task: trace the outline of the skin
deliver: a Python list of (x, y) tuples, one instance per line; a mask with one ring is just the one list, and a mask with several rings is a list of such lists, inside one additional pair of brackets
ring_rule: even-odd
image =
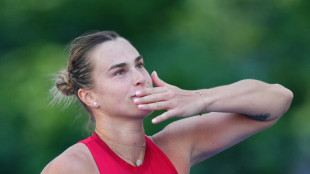
[[(118, 137), (116, 141), (125, 144), (140, 145), (145, 142), (144, 136), (143, 119), (154, 110), (168, 110), (151, 121), (156, 124), (170, 118), (177, 117), (188, 117), (172, 123), (153, 136), (155, 143), (168, 157), (174, 165), (179, 174), (186, 174), (190, 172), (190, 167), (234, 145), (248, 137), (275, 124), (288, 109), (292, 100), (293, 95), (291, 91), (278, 84), (269, 84), (255, 80), (243, 80), (229, 85), (194, 91), (184, 90), (166, 83), (159, 78), (156, 72), (149, 75), (143, 65), (143, 60), (138, 52), (129, 42), (122, 38), (118, 38), (114, 41), (108, 41), (97, 46), (89, 55), (95, 63), (93, 75), (95, 83), (93, 89), (80, 89), (78, 93), (79, 98), (90, 108), (96, 120), (96, 133), (111, 138)], [(42, 173), (99, 173), (96, 164), (85, 144), (77, 143), (65, 151), (46, 166)], [(113, 144), (108, 144), (121, 153), (126, 155), (134, 161), (144, 156), (144, 149)], [(202, 112), (209, 112), (200, 116), (193, 116)], [(128, 163), (132, 162), (125, 159)]]

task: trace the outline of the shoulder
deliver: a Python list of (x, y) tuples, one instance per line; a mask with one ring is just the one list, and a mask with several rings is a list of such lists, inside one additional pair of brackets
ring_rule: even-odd
[(81, 143), (77, 143), (69, 148), (53, 160), (45, 167), (41, 173), (44, 174), (51, 174), (55, 173), (59, 174), (66, 173), (99, 173), (95, 162), (91, 154), (86, 145), (85, 145)]

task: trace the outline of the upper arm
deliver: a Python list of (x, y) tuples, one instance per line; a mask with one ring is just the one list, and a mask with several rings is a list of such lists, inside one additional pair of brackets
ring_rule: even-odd
[(73, 159), (69, 158), (71, 157), (59, 156), (52, 161), (43, 169), (42, 174), (57, 174), (74, 173), (83, 173), (83, 168), (78, 161), (79, 160)]
[(80, 174), (87, 173), (99, 173), (95, 170), (97, 170), (96, 166), (94, 166), (93, 161), (94, 161), (90, 155), (86, 148), (88, 148), (83, 144), (79, 143), (71, 147), (64, 152), (53, 160), (45, 167), (41, 173), (42, 174), (62, 174), (73, 173), (77, 174), (82, 173)]
[[(193, 165), (218, 153), (232, 146), (250, 136), (274, 124), (277, 120), (265, 121), (258, 121), (252, 120), (242, 115), (229, 113), (210, 113), (202, 116), (197, 116), (184, 119), (174, 122), (169, 125), (160, 133), (162, 138), (163, 136), (167, 141), (169, 138), (169, 142), (167, 146), (169, 152), (173, 154), (181, 151), (184, 155), (183, 158), (189, 158), (184, 161), (190, 161), (190, 165)], [(178, 151), (174, 151), (175, 148)]]

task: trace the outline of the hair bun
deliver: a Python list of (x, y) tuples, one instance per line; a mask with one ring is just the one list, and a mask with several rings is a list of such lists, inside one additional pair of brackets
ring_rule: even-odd
[(56, 80), (56, 86), (59, 91), (63, 94), (67, 96), (72, 95), (74, 94), (74, 90), (69, 80), (69, 75), (67, 70), (66, 69), (61, 71), (60, 71), (57, 79)]

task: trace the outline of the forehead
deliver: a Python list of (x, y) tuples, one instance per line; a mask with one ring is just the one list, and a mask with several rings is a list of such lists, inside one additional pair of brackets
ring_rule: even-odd
[(99, 63), (103, 63), (107, 66), (113, 65), (114, 64), (127, 62), (131, 60), (131, 59), (134, 60), (139, 54), (137, 50), (126, 40), (123, 38), (118, 38), (115, 40), (113, 40), (102, 43), (95, 48), (90, 54), (90, 56), (94, 58), (96, 64)]

